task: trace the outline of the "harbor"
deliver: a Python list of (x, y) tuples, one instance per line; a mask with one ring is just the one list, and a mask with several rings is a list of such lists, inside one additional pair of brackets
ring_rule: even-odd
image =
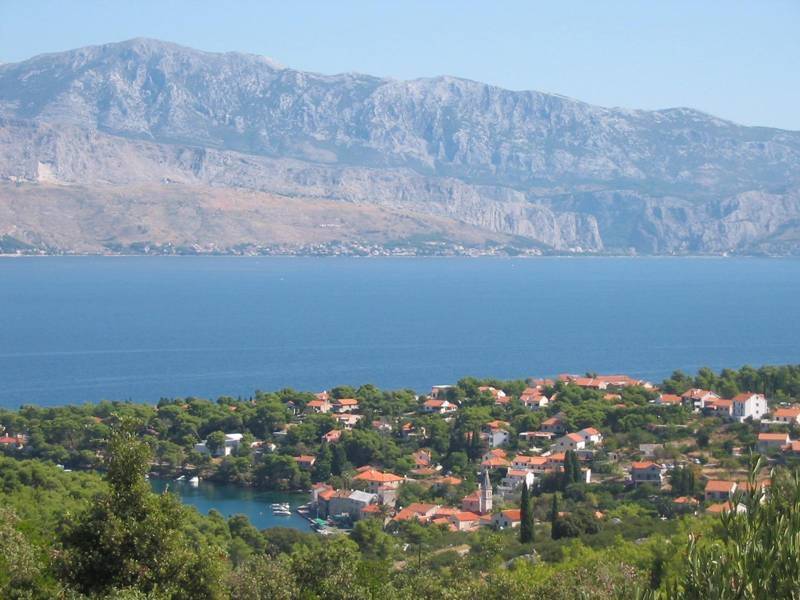
[(201, 514), (207, 514), (214, 509), (226, 518), (238, 514), (245, 515), (258, 529), (267, 529), (275, 527), (286, 527), (309, 532), (312, 528), (312, 520), (297, 511), (308, 499), (307, 494), (264, 491), (230, 484), (220, 484), (204, 480), (195, 481), (187, 477), (177, 480), (160, 479), (154, 477), (149, 480), (153, 490), (160, 493), (167, 489), (178, 495), (183, 503), (195, 507)]

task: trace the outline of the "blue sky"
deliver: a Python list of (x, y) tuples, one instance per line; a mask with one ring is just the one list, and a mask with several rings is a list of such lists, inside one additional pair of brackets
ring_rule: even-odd
[(614, 1), (435, 1), (374, 2), (345, 0), (260, 2), (232, 1), (135, 0), (131, 2), (0, 0), (0, 62), (20, 61), (32, 55), (141, 36), (159, 38), (210, 51), (236, 50), (269, 56), (290, 67), (326, 73), (355, 71), (404, 79), (442, 74), (461, 76), (513, 89), (533, 89), (558, 93), (601, 105), (646, 108), (689, 106), (743, 123), (800, 130), (800, 0)]

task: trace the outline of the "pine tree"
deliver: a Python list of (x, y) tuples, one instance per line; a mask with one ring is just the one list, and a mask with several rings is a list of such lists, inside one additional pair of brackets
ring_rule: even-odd
[(328, 480), (332, 474), (333, 454), (328, 443), (323, 443), (315, 464), (313, 474), (313, 481), (318, 482), (322, 481), (323, 482)]
[(112, 433), (107, 446), (106, 492), (95, 497), (83, 511), (70, 520), (59, 534), (60, 550), (55, 563), (60, 578), (82, 594), (92, 597), (107, 597), (115, 591), (127, 588), (137, 592), (130, 597), (196, 598), (205, 599), (222, 598), (225, 573), (219, 557), (223, 549), (214, 547), (199, 548), (188, 531), (191, 522), (189, 513), (174, 494), (155, 494), (145, 478), (152, 458), (149, 446), (139, 438), (135, 423), (124, 420)]
[(521, 507), (520, 538), (520, 543), (532, 543), (534, 540), (534, 524), (533, 511), (531, 505), (530, 496), (527, 482), (523, 482), (522, 486)]

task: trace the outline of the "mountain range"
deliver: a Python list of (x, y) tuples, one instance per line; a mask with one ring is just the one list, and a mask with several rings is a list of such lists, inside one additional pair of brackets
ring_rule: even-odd
[(265, 57), (236, 53), (209, 53), (147, 38), (39, 56), (0, 66), (0, 251), (93, 253), (159, 251), (308, 253), (328, 249), (400, 248), (413, 252), (439, 252), (454, 248), (539, 253), (712, 254), (800, 254), (800, 132), (743, 126), (686, 107), (651, 111), (599, 107), (561, 96), (533, 91), (512, 91), (473, 81), (448, 76), (402, 81), (359, 74), (323, 75), (289, 69)]

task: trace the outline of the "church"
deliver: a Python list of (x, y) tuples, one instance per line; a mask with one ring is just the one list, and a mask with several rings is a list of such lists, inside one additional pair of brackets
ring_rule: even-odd
[(491, 513), (493, 504), (492, 495), (492, 485), (489, 476), (488, 470), (483, 470), (478, 490), (466, 496), (462, 500), (461, 507), (463, 511), (471, 512), (482, 515)]

